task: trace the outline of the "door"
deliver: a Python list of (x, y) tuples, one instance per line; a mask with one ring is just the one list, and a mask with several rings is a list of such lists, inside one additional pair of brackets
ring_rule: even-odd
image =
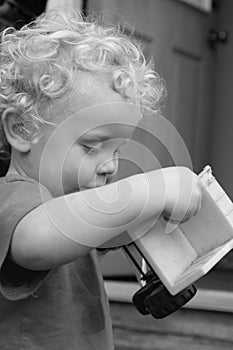
[[(232, 85), (233, 69), (232, 65), (233, 57), (233, 23), (232, 19), (233, 9), (233, 0), (220, 0), (218, 3), (217, 14), (217, 18), (214, 29), (217, 34), (225, 33), (225, 40), (217, 40), (214, 47), (215, 52), (216, 62), (214, 72), (216, 78), (214, 94), (212, 100), (213, 106), (211, 122), (209, 126), (210, 134), (210, 144), (209, 155), (210, 163), (213, 167), (216, 176), (223, 187), (233, 202), (233, 161), (231, 155), (233, 151), (233, 90)], [(218, 264), (216, 269), (211, 273), (215, 277), (215, 281), (220, 280), (217, 284), (218, 288), (233, 291), (232, 275), (233, 271), (233, 250)], [(208, 278), (213, 280), (211, 274)]]
[(213, 99), (213, 112), (210, 126), (211, 134), (210, 157), (211, 162), (215, 170), (216, 175), (233, 201), (233, 162), (230, 155), (233, 149), (233, 91), (232, 84), (233, 70), (232, 66), (233, 56), (233, 23), (232, 19), (233, 9), (233, 0), (220, 0), (218, 8), (218, 16), (215, 28), (216, 33), (223, 32), (225, 31), (227, 35), (227, 42), (217, 42), (215, 47), (216, 63), (214, 73), (216, 76), (216, 81)]

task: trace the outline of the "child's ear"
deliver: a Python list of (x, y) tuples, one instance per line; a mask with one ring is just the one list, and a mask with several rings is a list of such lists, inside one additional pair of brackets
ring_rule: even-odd
[(25, 153), (31, 150), (31, 144), (30, 140), (26, 139), (23, 134), (24, 133), (20, 132), (20, 126), (19, 128), (20, 122), (20, 115), (16, 112), (14, 108), (9, 108), (3, 112), (2, 117), (2, 123), (6, 138), (11, 147), (17, 150), (22, 153)]

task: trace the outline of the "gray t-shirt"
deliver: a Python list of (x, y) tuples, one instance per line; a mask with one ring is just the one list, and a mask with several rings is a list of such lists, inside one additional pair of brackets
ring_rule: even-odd
[(9, 175), (0, 179), (0, 350), (113, 350), (112, 328), (108, 303), (101, 274), (98, 263), (97, 255), (95, 250), (83, 257), (61, 267), (50, 271), (33, 271), (20, 267), (8, 259), (7, 255), (14, 230), (18, 222), (28, 213), (42, 203), (41, 191), (43, 195), (43, 200), (50, 200), (52, 197), (48, 190), (30, 178), (17, 175)]

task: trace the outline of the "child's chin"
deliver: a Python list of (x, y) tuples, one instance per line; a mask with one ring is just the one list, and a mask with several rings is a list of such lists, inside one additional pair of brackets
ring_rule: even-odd
[(81, 186), (79, 189), (79, 191), (85, 191), (90, 189), (93, 187)]
[(63, 195), (66, 195), (74, 193), (81, 191), (81, 190), (78, 186), (76, 187), (65, 189), (64, 190)]

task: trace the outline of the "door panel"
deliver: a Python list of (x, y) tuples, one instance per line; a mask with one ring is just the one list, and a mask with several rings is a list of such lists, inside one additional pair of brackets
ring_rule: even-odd
[[(177, 48), (173, 50), (173, 70), (172, 85), (171, 89), (173, 93), (170, 94), (171, 104), (171, 121), (181, 135), (191, 155), (192, 160), (195, 156), (196, 126), (196, 122), (198, 110), (197, 108), (198, 104), (199, 90), (200, 62), (201, 56)], [(173, 147), (176, 147), (175, 143)]]

